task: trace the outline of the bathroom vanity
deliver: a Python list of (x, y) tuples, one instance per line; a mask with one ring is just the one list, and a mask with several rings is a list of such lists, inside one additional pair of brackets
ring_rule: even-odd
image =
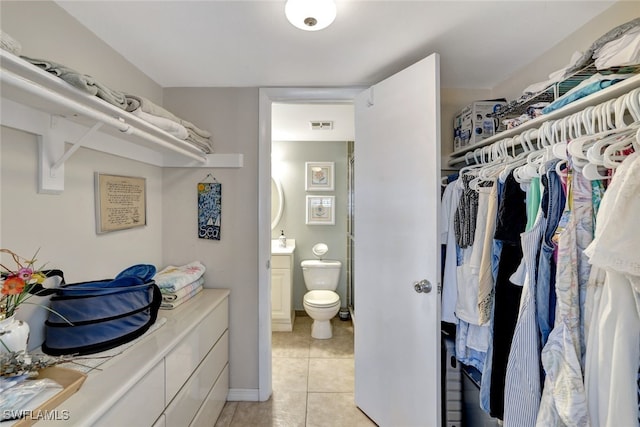
[(56, 409), (69, 415), (67, 420), (42, 420), (36, 425), (113, 426), (150, 426), (159, 427), (212, 426), (222, 410), (228, 394), (229, 382), (228, 301), (229, 289), (205, 289), (195, 297), (173, 310), (161, 310), (157, 316), (166, 318), (166, 323), (89, 374), (81, 389)]
[(295, 239), (287, 239), (286, 247), (280, 247), (279, 240), (272, 240), (271, 257), (271, 283), (272, 331), (292, 331), (295, 317), (295, 312), (293, 309), (293, 272), (295, 243)]

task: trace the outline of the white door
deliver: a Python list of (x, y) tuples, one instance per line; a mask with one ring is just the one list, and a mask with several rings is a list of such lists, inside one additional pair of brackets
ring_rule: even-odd
[[(355, 249), (354, 257), (355, 305), (355, 404), (381, 427), (439, 427), (441, 422), (440, 395), (440, 247), (439, 235), (440, 187), (440, 127), (439, 56), (434, 54), (357, 95), (355, 107), (356, 126), (355, 159)], [(426, 279), (433, 287), (431, 292), (416, 292), (415, 283)]]

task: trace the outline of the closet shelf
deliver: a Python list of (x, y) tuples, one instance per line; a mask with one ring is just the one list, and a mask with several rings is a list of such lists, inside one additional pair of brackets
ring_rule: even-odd
[(102, 123), (99, 130), (80, 144), (93, 149), (163, 167), (243, 167), (243, 154), (207, 154), (187, 141), (181, 140), (132, 114), (91, 95), (85, 93), (53, 75), (8, 52), (0, 50), (0, 76), (2, 104), (2, 125), (41, 135), (56, 131), (68, 138), (69, 134), (90, 133), (97, 123)]
[(521, 101), (514, 101), (489, 116), (501, 120), (508, 118), (515, 118), (527, 112), (528, 108), (537, 103), (542, 102), (552, 102), (564, 95), (584, 81), (597, 74), (603, 75), (622, 74), (635, 74), (640, 73), (640, 65), (614, 67), (604, 70), (598, 70), (593, 62), (562, 80), (552, 84), (544, 90), (535, 94)]
[(454, 152), (450, 154), (449, 166), (455, 166), (465, 162), (465, 154), (469, 153), (507, 138), (511, 138), (520, 134), (529, 129), (536, 128), (546, 121), (559, 119), (584, 109), (590, 106), (594, 106), (622, 95), (640, 87), (640, 73), (607, 88), (580, 99), (568, 104), (564, 107), (526, 122), (515, 128), (501, 132), (478, 143)]

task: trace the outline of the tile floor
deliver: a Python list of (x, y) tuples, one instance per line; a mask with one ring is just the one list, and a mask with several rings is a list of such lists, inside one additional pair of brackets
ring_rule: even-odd
[(342, 321), (337, 318), (333, 319), (333, 337), (328, 340), (318, 340), (311, 338), (310, 332), (312, 320), (307, 316), (297, 314), (293, 332), (274, 332), (272, 336), (272, 371), (273, 395), (267, 402), (227, 402), (214, 427), (296, 427), (300, 426), (309, 427), (363, 427), (376, 426), (354, 404), (354, 394), (353, 325), (351, 321)]

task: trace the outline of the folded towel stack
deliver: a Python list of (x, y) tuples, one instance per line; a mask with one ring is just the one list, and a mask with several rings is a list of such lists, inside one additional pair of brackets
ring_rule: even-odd
[(154, 280), (160, 289), (163, 297), (160, 309), (174, 309), (194, 296), (203, 289), (204, 281), (204, 273), (206, 269), (204, 265), (198, 261), (193, 262), (182, 266), (168, 266), (154, 276)]
[[(211, 133), (198, 127), (192, 123), (177, 116), (162, 107), (143, 97), (129, 94), (109, 88), (91, 76), (74, 70), (64, 65), (45, 59), (38, 59), (20, 56), (26, 61), (52, 74), (88, 94), (102, 99), (107, 102), (132, 114), (177, 138), (187, 142), (208, 154), (213, 152), (213, 145), (211, 139)], [(0, 47), (6, 50), (13, 51), (19, 50), (19, 45), (5, 33), (1, 32)]]
[(49, 60), (30, 58), (22, 55), (21, 58), (42, 69), (58, 77), (73, 86), (93, 96), (100, 98), (109, 103), (122, 109), (126, 108), (126, 99), (124, 93), (110, 88), (98, 81), (92, 76), (78, 72), (66, 66)]
[[(207, 153), (213, 153), (213, 148), (211, 138), (211, 133), (199, 128), (192, 123), (178, 117), (169, 111), (147, 99), (136, 95), (126, 94), (126, 110), (139, 117), (173, 134), (178, 138), (187, 140)], [(183, 134), (179, 135), (173, 132), (176, 127), (182, 128)]]

